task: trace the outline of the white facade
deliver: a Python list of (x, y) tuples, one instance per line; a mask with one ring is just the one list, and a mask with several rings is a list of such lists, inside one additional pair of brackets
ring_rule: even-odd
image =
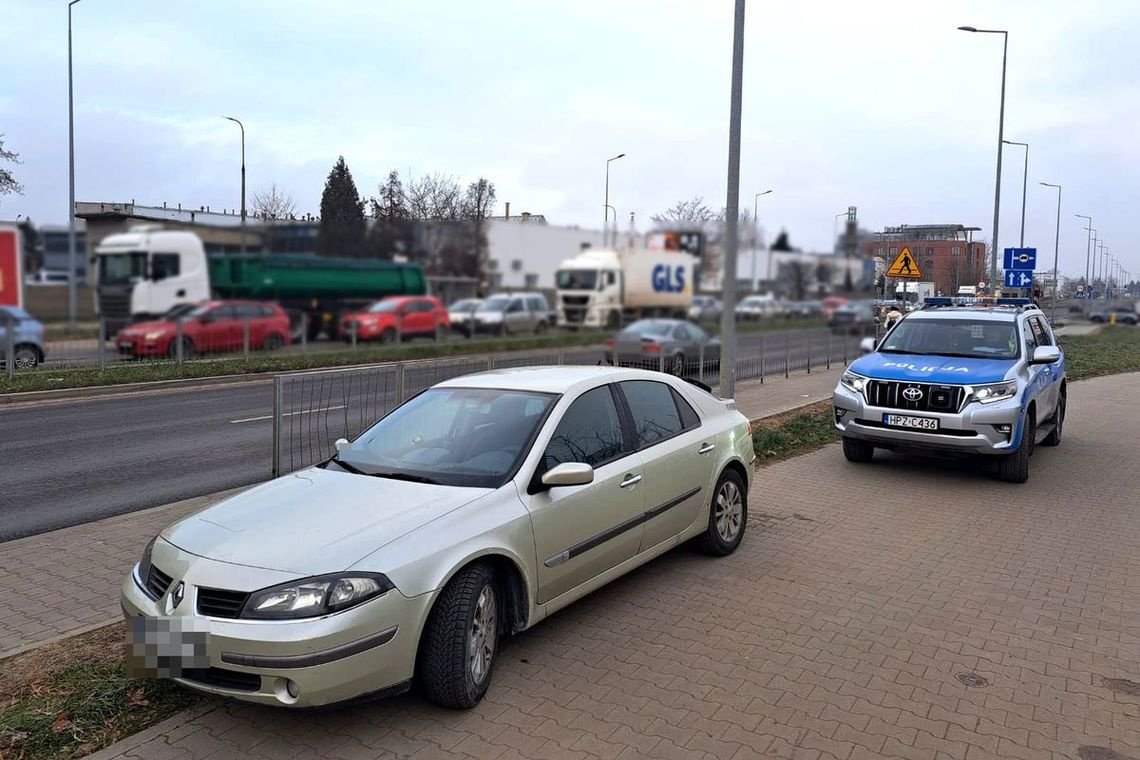
[[(487, 276), (492, 291), (500, 289), (553, 289), (555, 285), (555, 274), (564, 260), (577, 256), (586, 244), (591, 248), (604, 248), (602, 231), (552, 225), (536, 222), (523, 222), (512, 220), (491, 219), (487, 223), (488, 271)], [(625, 242), (625, 235), (619, 235), (621, 242)]]
[[(774, 251), (768, 248), (741, 248), (737, 256), (737, 281), (751, 283), (751, 291), (758, 291), (762, 282), (767, 290), (767, 283), (781, 280), (781, 268), (796, 262), (809, 267), (809, 280), (813, 288), (819, 284), (842, 288), (845, 281), (844, 270), (847, 259), (842, 255), (796, 251)], [(864, 260), (852, 256), (849, 262), (852, 282), (858, 287), (864, 277)], [(818, 283), (815, 278), (819, 264), (825, 264), (830, 273), (830, 282)], [(714, 276), (718, 291), (723, 287), (723, 273), (719, 272)]]

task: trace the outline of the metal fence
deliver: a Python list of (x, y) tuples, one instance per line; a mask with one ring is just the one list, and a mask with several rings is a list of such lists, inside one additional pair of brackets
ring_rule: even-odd
[[(368, 366), (279, 374), (274, 380), (272, 472), (275, 477), (325, 460), (333, 455), (337, 438), (353, 439), (408, 398), (442, 381), (472, 373), (512, 367), (563, 365), (602, 365), (607, 363), (606, 348), (586, 348), (509, 353), (382, 363)], [(822, 330), (791, 334), (757, 333), (739, 336), (734, 357), (737, 380), (763, 379), (797, 372), (829, 369), (845, 365), (858, 354), (858, 345), (863, 333), (838, 335)], [(687, 357), (679, 371), (715, 388), (719, 381), (719, 351), (700, 352), (694, 357)], [(620, 362), (624, 365), (675, 374), (679, 369), (664, 354)]]

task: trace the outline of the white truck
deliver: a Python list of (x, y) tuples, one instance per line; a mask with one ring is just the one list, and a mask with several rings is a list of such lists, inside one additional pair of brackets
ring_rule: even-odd
[(615, 329), (631, 320), (652, 316), (684, 318), (692, 300), (695, 256), (682, 251), (658, 250), (640, 248), (617, 250), (587, 249), (575, 257), (563, 261), (556, 275), (556, 294), (559, 325), (573, 329), (578, 327)]
[(896, 298), (902, 302), (914, 305), (921, 305), (926, 299), (935, 295), (935, 286), (933, 282), (910, 281), (903, 280), (896, 285)]

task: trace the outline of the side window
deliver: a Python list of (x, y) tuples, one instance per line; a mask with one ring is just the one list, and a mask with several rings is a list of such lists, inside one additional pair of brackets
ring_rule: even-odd
[(1037, 341), (1038, 345), (1043, 346), (1053, 345), (1053, 340), (1040, 317), (1033, 317), (1030, 321), (1034, 335)]
[(212, 310), (208, 313), (211, 321), (215, 322), (232, 320), (235, 319), (235, 307), (231, 306), (224, 306)]
[(616, 284), (616, 273), (613, 271), (606, 271), (605, 273), (607, 285), (612, 285)]
[(547, 311), (548, 307), (544, 299), (536, 297), (536, 298), (531, 299), (531, 310), (539, 312)]
[(680, 340), (687, 341), (692, 339), (689, 329), (683, 324), (676, 327), (673, 334), (675, 339)]
[(511, 301), (507, 310), (509, 312), (515, 313), (523, 311), (524, 307), (522, 301), (518, 299), (514, 299), (516, 300)]
[(630, 408), (636, 433), (638, 448), (643, 448), (669, 438), (682, 431), (683, 427), (677, 405), (673, 399), (672, 392), (668, 385), (653, 381), (629, 381), (619, 384)]
[(1032, 353), (1038, 345), (1037, 339), (1034, 333), (1031, 319), (1025, 321), (1022, 325), (1022, 330), (1027, 352), (1026, 359), (1031, 358)]
[(277, 311), (271, 306), (265, 305), (259, 306), (260, 314), (261, 318), (271, 318), (277, 316)]
[(688, 329), (694, 339), (699, 342), (703, 343), (708, 341), (709, 337), (705, 331), (696, 325), (689, 325)]
[(609, 386), (603, 386), (586, 392), (569, 406), (555, 430), (544, 454), (543, 471), (565, 462), (583, 462), (596, 467), (621, 457), (626, 452), (619, 415)]
[(172, 277), (178, 276), (180, 272), (180, 257), (176, 254), (168, 254), (157, 253), (152, 255), (152, 276), (153, 280), (158, 281)]
[(689, 430), (700, 426), (700, 420), (697, 414), (690, 404), (674, 389), (670, 388), (674, 401), (680, 414), (681, 423), (684, 430)]

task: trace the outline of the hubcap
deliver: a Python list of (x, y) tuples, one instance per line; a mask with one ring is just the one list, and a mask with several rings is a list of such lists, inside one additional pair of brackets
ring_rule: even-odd
[(497, 607), (494, 590), (490, 585), (486, 585), (482, 590), (477, 601), (473, 618), (468, 637), (468, 661), (471, 674), (475, 683), (482, 684), (489, 672), (495, 648), (497, 635)]
[(30, 369), (35, 367), (37, 362), (35, 355), (28, 352), (16, 352), (14, 364), (16, 369)]
[(714, 518), (717, 531), (721, 539), (727, 543), (734, 542), (742, 526), (743, 518), (743, 503), (740, 491), (736, 484), (730, 480), (722, 485), (717, 494)]
[(683, 371), (683, 359), (679, 356), (673, 358), (673, 374), (677, 376), (681, 375)]

